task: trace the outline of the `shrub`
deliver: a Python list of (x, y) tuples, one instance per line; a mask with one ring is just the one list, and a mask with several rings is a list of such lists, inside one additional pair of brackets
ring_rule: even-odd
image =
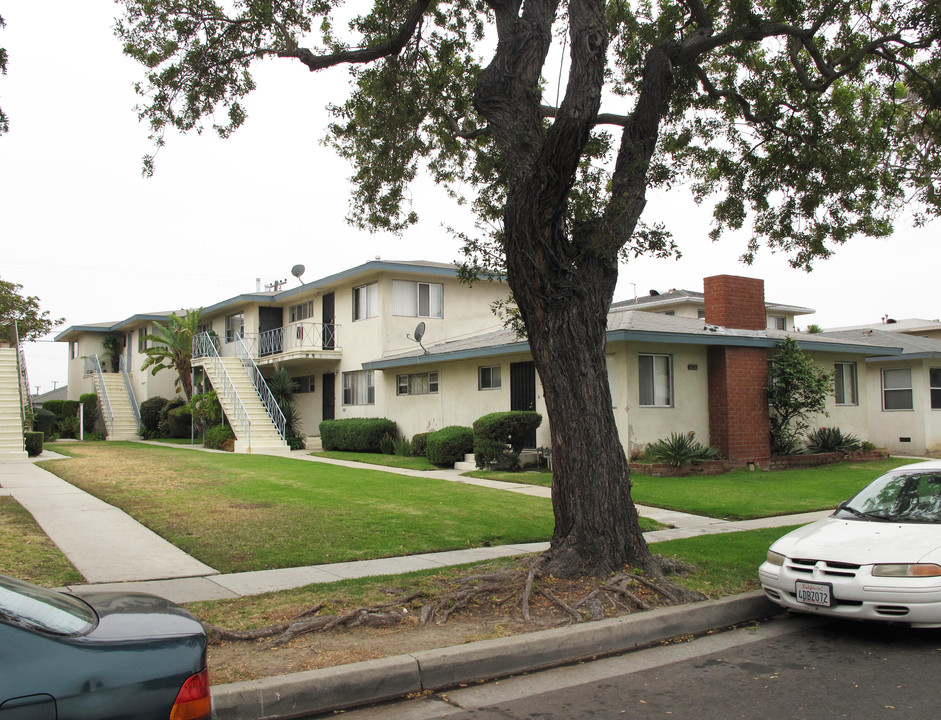
[(33, 419), (33, 426), (36, 431), (41, 432), (47, 437), (52, 437), (56, 423), (56, 418), (55, 414), (44, 408), (35, 411)]
[(71, 400), (62, 401), (61, 412), (58, 417), (72, 417), (77, 419), (78, 417), (79, 408), (81, 404), (79, 401)]
[(383, 418), (350, 418), (337, 420), (324, 420), (319, 425), (323, 449), (329, 451), (370, 452), (379, 453), (383, 436), (387, 434), (393, 436), (397, 434), (397, 427), (393, 421)]
[(83, 429), (86, 434), (93, 432), (99, 414), (98, 407), (98, 397), (96, 393), (87, 393), (81, 395), (79, 401), (83, 407)]
[(811, 453), (840, 452), (852, 452), (861, 449), (862, 443), (857, 437), (851, 434), (844, 435), (839, 428), (820, 427), (810, 432), (807, 437), (807, 451)]
[(169, 415), (171, 411), (185, 406), (186, 402), (182, 397), (176, 396), (168, 401), (160, 411), (159, 415), (158, 430), (159, 437), (169, 438), (172, 437), (188, 437), (190, 433), (188, 425), (184, 434), (174, 434), (174, 432), (180, 429), (176, 424), (172, 427)]
[(393, 451), (396, 456), (409, 457), (412, 453), (412, 443), (406, 438), (399, 438), (394, 440), (393, 447)]
[(187, 405), (182, 406), (173, 408), (167, 411), (167, 423), (169, 430), (169, 437), (178, 438), (184, 438), (191, 437), (192, 433), (192, 418)]
[(65, 403), (65, 400), (48, 400), (43, 403), (42, 409), (53, 413), (56, 418), (60, 417), (63, 413), (63, 407)]
[(864, 451), (873, 451), (877, 449), (876, 445), (869, 441), (863, 441), (860, 445), (859, 450)]
[(305, 438), (301, 437), (289, 437), (285, 440), (290, 450), (302, 450), (306, 448), (306, 442)]
[(685, 434), (672, 433), (669, 439), (660, 440), (649, 445), (647, 449), (647, 455), (653, 460), (659, 462), (665, 462), (678, 467), (696, 461), (718, 459), (721, 455), (715, 446), (704, 446), (694, 439), (694, 433), (690, 432)]
[(386, 433), (382, 437), (380, 441), (380, 452), (386, 455), (390, 455), (394, 454), (394, 446), (395, 440), (390, 434)]
[(25, 449), (29, 457), (35, 457), (41, 454), (43, 450), (44, 433), (30, 431), (24, 433)]
[(428, 435), (426, 455), (429, 461), (436, 465), (443, 466), (452, 466), (457, 462), (462, 461), (467, 454), (473, 452), (474, 442), (474, 432), (472, 428), (460, 426), (449, 426)]
[(79, 421), (77, 417), (67, 417), (59, 418), (57, 424), (60, 437), (67, 438), (76, 438), (79, 430)]
[(411, 455), (417, 457), (426, 457), (427, 453), (427, 439), (433, 433), (429, 432), (414, 434), (411, 440)]
[(528, 411), (512, 411), (487, 414), (478, 419), (473, 423), (474, 438), (473, 450), (477, 467), (482, 468), (491, 465), (498, 469), (519, 470), (519, 458), (524, 446), (525, 440), (542, 422), (542, 417), (539, 413)]
[(221, 449), (224, 443), (229, 440), (234, 439), (235, 435), (232, 429), (227, 425), (217, 425), (206, 429), (204, 436), (204, 447), (211, 449)]
[(160, 413), (169, 400), (156, 396), (141, 403), (140, 408), (141, 422), (142, 430), (141, 435), (145, 438), (150, 438), (159, 437), (159, 431)]

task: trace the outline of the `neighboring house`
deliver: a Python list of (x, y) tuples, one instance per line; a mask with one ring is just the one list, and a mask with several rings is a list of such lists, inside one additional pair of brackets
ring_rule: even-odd
[(31, 403), (34, 408), (41, 408), (44, 402), (51, 400), (64, 400), (68, 399), (68, 387), (64, 385), (44, 393), (31, 395)]
[[(289, 290), (242, 294), (203, 309), (201, 330), (217, 334), (221, 356), (233, 356), (241, 341), (262, 371), (277, 364), (299, 382), (299, 406), (306, 435), (316, 435), (322, 419), (349, 417), (389, 417), (406, 437), (450, 425), (469, 425), (483, 414), (503, 410), (535, 410), (546, 416), (543, 395), (527, 343), (508, 330), (490, 310), (494, 302), (507, 299), (508, 288), (501, 282), (459, 283), (455, 265), (424, 262), (374, 261)], [(764, 303), (763, 281), (731, 276), (706, 277), (703, 293), (680, 291), (613, 304), (608, 321), (608, 367), (612, 404), (624, 449), (629, 455), (674, 432), (694, 432), (701, 442), (714, 444), (736, 464), (766, 463), (770, 455), (766, 388), (768, 363), (781, 340), (789, 334), (827, 370), (839, 369), (844, 375), (861, 376), (868, 359), (902, 353), (898, 347), (851, 339), (792, 332), (795, 316), (813, 312), (805, 307)], [(82, 357), (100, 352), (103, 335), (120, 333), (138, 402), (155, 395), (172, 396), (172, 371), (151, 375), (140, 371), (140, 349), (135, 342), (153, 322), (166, 315), (138, 315), (121, 322), (70, 327), (56, 338), (71, 343), (69, 397), (94, 390)], [(861, 382), (851, 394), (829, 401), (826, 422), (868, 439), (872, 388)], [(531, 440), (532, 447), (551, 445), (547, 420)]]
[(897, 320), (885, 316), (880, 323), (832, 328), (828, 328), (826, 332), (878, 331), (888, 333), (894, 333), (941, 340), (941, 319), (930, 320), (913, 318)]

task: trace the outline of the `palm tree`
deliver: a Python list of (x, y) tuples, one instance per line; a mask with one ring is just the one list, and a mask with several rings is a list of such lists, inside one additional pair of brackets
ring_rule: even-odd
[(265, 380), (278, 406), (281, 410), (285, 418), (285, 434), (287, 438), (293, 438), (298, 436), (300, 432), (301, 414), (295, 404), (294, 395), (299, 388), (298, 382), (292, 378), (285, 368), (278, 366), (270, 377)]
[(145, 341), (153, 344), (142, 351), (147, 357), (141, 366), (141, 371), (152, 367), (151, 374), (155, 375), (160, 371), (166, 369), (175, 369), (178, 375), (175, 381), (177, 392), (181, 388), (188, 402), (192, 397), (192, 341), (196, 333), (202, 308), (195, 310), (187, 310), (185, 316), (181, 317), (171, 312), (164, 324), (154, 322), (153, 333), (146, 336)]

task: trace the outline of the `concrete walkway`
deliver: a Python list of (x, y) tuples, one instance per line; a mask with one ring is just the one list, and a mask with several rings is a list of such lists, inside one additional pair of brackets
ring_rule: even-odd
[[(39, 525), (89, 583), (69, 586), (72, 591), (113, 590), (149, 592), (179, 602), (225, 599), (345, 579), (404, 573), (542, 551), (548, 548), (548, 542), (480, 548), (315, 566), (222, 574), (183, 552), (124, 513), (36, 466), (33, 460), (0, 461), (0, 495), (11, 495), (33, 515)], [(647, 542), (806, 523), (827, 515), (829, 511), (734, 522), (638, 505), (639, 514), (672, 527), (645, 534)], [(515, 493), (549, 498), (550, 488), (466, 477), (456, 470), (414, 471), (309, 456), (308, 451), (293, 451), (290, 456), (297, 459), (463, 483)], [(38, 460), (64, 458), (46, 450)], [(201, 447), (160, 445), (202, 451)]]

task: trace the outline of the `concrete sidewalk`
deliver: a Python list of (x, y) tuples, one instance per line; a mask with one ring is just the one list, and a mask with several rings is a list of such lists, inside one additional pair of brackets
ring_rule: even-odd
[[(83, 576), (87, 583), (68, 586), (71, 591), (100, 590), (140, 591), (155, 594), (180, 603), (231, 598), (347, 579), (405, 573), (544, 551), (549, 543), (536, 543), (479, 548), (343, 563), (223, 574), (190, 556), (119, 510), (36, 466), (34, 461), (19, 460), (0, 462), (0, 494), (11, 495), (32, 514), (40, 526)], [(671, 527), (644, 535), (650, 542), (767, 527), (806, 523), (826, 515), (828, 511), (739, 522), (734, 522), (638, 505), (639, 514)], [(314, 457), (303, 451), (295, 451), (289, 456), (296, 459), (469, 484), (503, 491), (547, 498), (551, 496), (550, 488), (467, 477), (455, 470), (418, 471)], [(45, 450), (39, 460), (68, 458)], [(202, 447), (170, 446), (202, 452)]]

